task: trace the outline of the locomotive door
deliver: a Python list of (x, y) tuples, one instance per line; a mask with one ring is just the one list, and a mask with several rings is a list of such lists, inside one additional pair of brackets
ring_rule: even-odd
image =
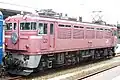
[(48, 42), (49, 37), (48, 36), (48, 30), (49, 32), (48, 28), (48, 24), (49, 26), (48, 22), (46, 22), (40, 21), (38, 25), (38, 36), (42, 37), (41, 38), (41, 49), (43, 50), (47, 50), (48, 49), (48, 45), (49, 41)]
[(55, 34), (54, 30), (55, 26), (54, 28), (55, 24), (54, 22), (50, 22), (49, 25), (49, 44), (50, 50), (53, 50), (55, 45), (54, 44), (55, 38), (54, 34), (55, 36), (54, 32)]

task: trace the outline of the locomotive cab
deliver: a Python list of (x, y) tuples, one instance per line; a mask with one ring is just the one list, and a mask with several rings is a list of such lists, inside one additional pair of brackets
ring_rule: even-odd
[[(53, 47), (54, 34), (53, 33), (54, 24), (53, 22), (49, 23), (47, 21), (43, 21), (30, 18), (32, 17), (27, 17), (18, 15), (16, 16), (7, 18), (6, 21), (5, 43), (6, 53), (7, 53), (6, 57), (10, 57), (6, 61), (7, 64), (5, 65), (12, 64), (10, 67), (13, 67), (14, 64), (14, 67), (18, 65), (19, 66), (24, 67), (25, 70), (27, 68), (37, 68), (41, 57), (42, 56), (37, 54), (42, 53), (46, 54), (43, 52), (50, 50), (50, 49), (53, 50), (51, 47)], [(29, 70), (27, 69), (28, 73), (27, 72), (23, 73), (26, 74), (26, 75), (30, 73), (34, 71), (33, 70)], [(8, 60), (12, 58), (12, 61)], [(7, 63), (7, 61), (10, 61), (10, 63)], [(16, 61), (17, 63), (14, 62)], [(22, 72), (21, 74), (23, 74)]]
[[(50, 44), (51, 39), (50, 38), (54, 35), (53, 32), (54, 24), (53, 22), (49, 23), (45, 21), (39, 21), (37, 22), (28, 18), (25, 18), (25, 20), (23, 16), (23, 19), (17, 18), (13, 19), (15, 18), (12, 18), (9, 20), (6, 19), (6, 25), (7, 23), (6, 30), (6, 49), (12, 49), (16, 50), (29, 51), (35, 53), (35, 52), (39, 52), (43, 50), (47, 50), (51, 48), (52, 46), (53, 48), (53, 44)], [(53, 38), (52, 39), (53, 41)], [(41, 44), (43, 45), (40, 45)]]

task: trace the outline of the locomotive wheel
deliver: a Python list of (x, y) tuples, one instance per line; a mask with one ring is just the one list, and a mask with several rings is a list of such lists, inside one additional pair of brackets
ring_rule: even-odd
[(116, 54), (114, 53), (112, 55), (114, 58)]

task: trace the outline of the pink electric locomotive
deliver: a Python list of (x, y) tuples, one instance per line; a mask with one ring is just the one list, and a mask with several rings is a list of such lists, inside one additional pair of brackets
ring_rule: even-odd
[(34, 15), (28, 14), (24, 15), (20, 14), (22, 15), (17, 15), (6, 18), (6, 22), (5, 41), (5, 46), (6, 52), (5, 56), (4, 63), (7, 67), (8, 71), (12, 74), (24, 75), (28, 75), (37, 70), (41, 70), (51, 68), (74, 64), (77, 64), (87, 59), (91, 60), (109, 57), (115, 55), (114, 52), (114, 48), (117, 39), (115, 33), (117, 29), (115, 26), (100, 25), (96, 24), (86, 23), (65, 19), (41, 16), (39, 15)]

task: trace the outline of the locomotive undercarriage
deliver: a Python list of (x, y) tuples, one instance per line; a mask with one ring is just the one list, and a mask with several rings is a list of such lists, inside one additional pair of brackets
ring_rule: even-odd
[(114, 49), (115, 48), (104, 48), (102, 49), (94, 49), (86, 50), (76, 51), (66, 52), (54, 54), (50, 54), (51, 56), (46, 55), (42, 55), (40, 62), (37, 68), (38, 72), (39, 70), (43, 70), (45, 69), (58, 67), (63, 66), (78, 64), (82, 62), (87, 60), (87, 61), (100, 59), (105, 58), (110, 58), (114, 56), (115, 56)]
[(67, 52), (52, 54), (37, 55), (33, 56), (23, 55), (12, 53), (7, 53), (4, 59), (4, 65), (6, 65), (6, 69), (7, 69), (9, 73), (13, 74), (24, 75), (28, 75), (35, 71), (45, 70), (51, 68), (55, 68), (57, 67), (71, 65), (78, 64), (84, 61), (89, 60), (94, 60), (104, 58), (109, 58), (116, 55), (114, 53), (114, 48), (103, 48), (101, 49), (95, 49), (85, 50), (75, 51)]
[(7, 69), (8, 73), (22, 75), (28, 75), (33, 72), (33, 70), (35, 67), (36, 69), (40, 61), (41, 57), (41, 55), (32, 55), (32, 56), (20, 54), (8, 52), (6, 52), (6, 54), (3, 60), (4, 65), (6, 66), (6, 71)]

